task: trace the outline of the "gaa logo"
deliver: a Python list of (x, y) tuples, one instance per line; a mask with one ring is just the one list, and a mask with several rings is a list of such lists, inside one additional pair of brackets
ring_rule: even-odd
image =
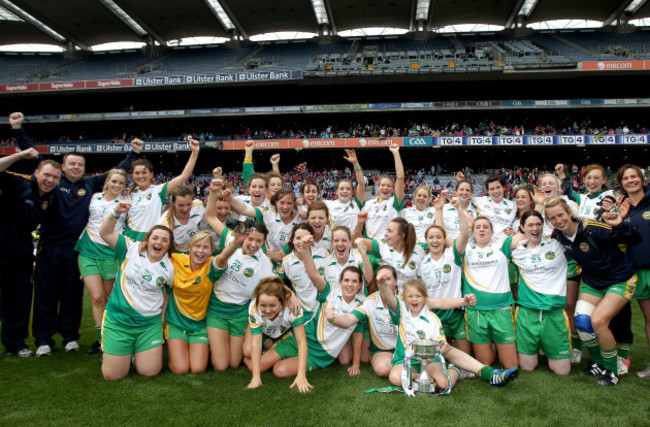
[(248, 267), (248, 268), (245, 269), (243, 273), (245, 277), (249, 278), (253, 276), (254, 272), (253, 268)]
[(165, 281), (164, 277), (160, 276), (156, 279), (156, 284), (157, 286), (162, 288), (165, 285)]
[(553, 251), (549, 251), (545, 254), (545, 258), (548, 260), (553, 260), (555, 257), (555, 253)]
[(48, 205), (48, 201), (44, 201), (42, 204), (42, 208), (43, 210), (47, 209)]
[(579, 247), (582, 252), (588, 252), (589, 250), (589, 245), (585, 242), (581, 242), (583, 243), (580, 243)]
[(443, 267), (443, 271), (446, 275), (447, 274), (451, 272), (451, 266), (449, 264), (445, 264)]
[(424, 331), (420, 330), (419, 329), (416, 333), (419, 339), (423, 340), (426, 339), (426, 335)]
[(642, 218), (646, 220), (650, 220), (650, 211), (645, 211), (644, 213), (643, 211)]

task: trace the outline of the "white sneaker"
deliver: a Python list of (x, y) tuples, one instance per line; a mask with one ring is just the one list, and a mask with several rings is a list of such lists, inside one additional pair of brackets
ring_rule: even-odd
[(36, 353), (36, 357), (47, 356), (51, 356), (52, 352), (51, 346), (47, 345), (42, 345), (37, 348)]
[(580, 363), (582, 361), (583, 355), (582, 351), (576, 348), (572, 348), (571, 351), (570, 362), (576, 364), (576, 363)]
[(35, 354), (34, 353), (31, 349), (27, 348), (23, 348), (16, 353), (17, 356), (23, 358), (31, 357)]
[(637, 377), (642, 378), (650, 378), (650, 364), (648, 364), (647, 368), (642, 371), (636, 373)]
[(618, 356), (617, 357), (617, 364), (618, 374), (619, 376), (626, 375), (629, 371), (628, 360), (630, 359), (623, 359), (622, 357)]
[(70, 341), (64, 347), (66, 352), (75, 352), (79, 351), (80, 347), (77, 341)]
[(460, 375), (459, 380), (461, 380), (473, 378), (476, 376), (474, 373), (466, 370), (460, 369)]

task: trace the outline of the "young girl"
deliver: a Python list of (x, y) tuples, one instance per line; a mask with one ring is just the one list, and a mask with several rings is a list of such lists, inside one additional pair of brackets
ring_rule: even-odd
[[(416, 243), (416, 236), (414, 226), (402, 218), (398, 217), (391, 220), (386, 228), (385, 237), (386, 244), (376, 239), (364, 239), (365, 247), (371, 248), (371, 253), (383, 263), (393, 266), (398, 273), (398, 289), (401, 291), (403, 284), (408, 280), (416, 277), (416, 269), (421, 260), (425, 255), (425, 251), (421, 246)], [(359, 227), (364, 225), (365, 219), (363, 213), (359, 215), (359, 220), (355, 234), (359, 232)]]
[(338, 181), (336, 189), (336, 200), (324, 200), (330, 212), (330, 218), (334, 227), (339, 226), (344, 226), (353, 231), (357, 221), (357, 216), (363, 206), (363, 201), (365, 198), (365, 179), (355, 151), (346, 149), (346, 155), (344, 159), (352, 164), (355, 172), (355, 178), (357, 182), (356, 190), (351, 180), (347, 179), (342, 179)]
[(169, 368), (172, 373), (195, 373), (204, 372), (207, 366), (209, 353), (208, 338), (206, 327), (206, 316), (208, 304), (213, 291), (213, 283), (209, 277), (214, 247), (214, 239), (208, 231), (200, 231), (193, 235), (188, 244), (188, 254), (174, 253), (171, 258), (174, 269), (174, 278), (171, 295), (165, 311), (166, 328), (165, 332), (169, 354)]
[(175, 188), (170, 192), (169, 199), (169, 209), (163, 214), (158, 223), (172, 229), (174, 235), (175, 247), (173, 251), (187, 254), (189, 250), (188, 245), (191, 238), (195, 234), (201, 229), (206, 227), (204, 222), (205, 208), (203, 202), (198, 199), (193, 199), (194, 192), (192, 186), (182, 185)]
[[(123, 169), (112, 169), (108, 174), (104, 185), (103, 192), (94, 194), (89, 207), (90, 214), (88, 223), (74, 249), (79, 253), (78, 261), (80, 272), (91, 299), (93, 317), (97, 334), (97, 338), (88, 351), (88, 354), (97, 354), (101, 348), (101, 323), (106, 303), (111, 293), (115, 279), (118, 265), (115, 261), (114, 250), (99, 236), (99, 228), (106, 217), (113, 213), (115, 207), (123, 198), (123, 193), (126, 186), (127, 174)], [(120, 215), (116, 222), (113, 230), (121, 235), (124, 225), (126, 215)]]
[(566, 285), (567, 263), (563, 248), (558, 242), (543, 235), (543, 217), (538, 211), (530, 210), (522, 214), (520, 228), (526, 239), (520, 242), (512, 252), (512, 258), (519, 270), (519, 291), (517, 299), (516, 324), (518, 357), (521, 368), (528, 371), (534, 370), (538, 364), (538, 353), (541, 348), (548, 359), (549, 368), (559, 375), (567, 375), (571, 372), (569, 331), (567, 315), (564, 311), (566, 304)]
[(378, 239), (384, 235), (389, 222), (399, 214), (404, 205), (405, 199), (404, 195), (405, 181), (404, 170), (399, 151), (399, 146), (394, 144), (389, 148), (394, 157), (396, 176), (395, 181), (388, 177), (381, 177), (378, 184), (377, 197), (366, 202), (362, 210), (367, 213), (365, 225), (364, 237), (371, 239)]
[(168, 182), (152, 186), (153, 172), (153, 165), (147, 159), (140, 159), (132, 162), (132, 183), (128, 193), (127, 199), (131, 205), (127, 217), (125, 235), (134, 240), (141, 241), (147, 232), (161, 217), (163, 206), (167, 203), (167, 198), (173, 189), (181, 185), (190, 178), (198, 157), (200, 147), (198, 141), (192, 140), (189, 144), (191, 151), (190, 157), (181, 174)]
[(262, 349), (266, 340), (272, 345), (285, 339), (291, 334), (295, 338), (298, 354), (298, 370), (295, 379), (290, 388), (297, 387), (300, 392), (308, 392), (312, 387), (307, 380), (306, 375), (308, 351), (304, 323), (308, 320), (301, 311), (294, 315), (287, 306), (291, 296), (281, 280), (277, 278), (263, 278), (255, 289), (249, 309), (249, 323), (244, 340), (244, 361), (253, 375), (248, 388), (256, 388), (262, 385), (260, 373), (273, 368), (275, 376), (282, 377), (281, 369), (275, 369), (275, 365), (282, 360), (282, 356), (272, 347), (262, 355)]
[(129, 202), (121, 201), (115, 208), (113, 213), (104, 220), (99, 231), (101, 237), (111, 247), (115, 249), (114, 256), (120, 263), (118, 270), (118, 285), (111, 294), (105, 309), (102, 326), (102, 349), (103, 353), (102, 374), (106, 380), (118, 380), (128, 375), (132, 362), (138, 374), (146, 376), (155, 376), (160, 372), (162, 365), (163, 326), (161, 316), (166, 298), (164, 288), (169, 288), (173, 280), (173, 267), (169, 257), (173, 247), (173, 234), (167, 227), (155, 225), (146, 235), (142, 243), (135, 242), (129, 238), (115, 231), (115, 220), (129, 209)]
[(427, 185), (421, 185), (416, 188), (413, 194), (414, 206), (402, 210), (399, 214), (399, 216), (405, 219), (415, 227), (416, 235), (418, 243), (425, 243), (425, 232), (435, 221), (436, 209), (431, 206), (432, 196), (431, 187)]

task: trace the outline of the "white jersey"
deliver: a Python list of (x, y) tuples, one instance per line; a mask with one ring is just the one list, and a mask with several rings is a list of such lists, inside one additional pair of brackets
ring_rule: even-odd
[(115, 249), (115, 256), (120, 262), (118, 269), (116, 283), (106, 307), (106, 311), (114, 322), (127, 326), (140, 326), (147, 325), (159, 320), (161, 315), (164, 301), (164, 287), (170, 288), (173, 282), (174, 268), (166, 253), (160, 261), (151, 262), (148, 257), (146, 251), (139, 252), (139, 243), (120, 234)]
[(462, 298), (462, 288), (461, 284), (462, 268), (462, 256), (456, 251), (455, 242), (452, 246), (445, 249), (439, 260), (435, 260), (429, 255), (425, 256), (418, 265), (417, 276), (425, 282), (429, 296), (434, 299), (451, 298)]
[(393, 361), (397, 361), (401, 363), (407, 350), (413, 350), (412, 346), (415, 341), (422, 340), (445, 341), (444, 330), (440, 319), (425, 306), (418, 315), (413, 316), (406, 306), (401, 298), (397, 298), (398, 306), (397, 313), (390, 313), (393, 317), (393, 321), (399, 321), (399, 334)]
[(205, 213), (205, 208), (203, 202), (198, 199), (193, 200), (188, 222), (185, 224), (181, 224), (175, 216), (173, 219), (173, 226), (169, 223), (167, 211), (165, 212), (159, 220), (158, 224), (169, 227), (172, 231), (174, 236), (175, 251), (187, 253), (189, 250), (188, 245), (193, 235), (205, 227), (204, 217)]
[(481, 196), (476, 199), (476, 203), (479, 215), (486, 217), (491, 221), (493, 229), (493, 234), (496, 239), (500, 239), (506, 237), (504, 231), (506, 228), (511, 227), (516, 217), (517, 210), (514, 202), (504, 199), (500, 202), (496, 203), (488, 196)]
[(398, 290), (401, 292), (406, 281), (417, 278), (417, 266), (426, 254), (424, 249), (420, 245), (416, 244), (407, 264), (404, 263), (404, 255), (398, 252), (393, 248), (384, 243), (377, 240), (372, 240), (372, 254), (381, 259), (382, 263), (392, 266), (397, 271), (397, 280)]
[[(577, 204), (564, 195), (558, 196), (565, 200), (569, 206), (572, 212), (574, 217), (580, 216), (579, 212), (579, 208)], [(554, 228), (551, 223), (547, 220), (545, 215), (543, 213), (544, 219), (543, 232), (545, 237), (550, 237), (552, 232), (553, 232)], [(542, 212), (545, 212), (546, 200), (543, 205)], [(514, 230), (519, 231), (518, 228)]]
[[(114, 259), (113, 250), (101, 237), (99, 233), (99, 229), (105, 218), (112, 214), (115, 208), (123, 198), (121, 195), (112, 200), (105, 200), (102, 193), (95, 193), (92, 197), (89, 207), (89, 217), (88, 222), (79, 239), (75, 248), (82, 256), (98, 259)], [(122, 233), (127, 214), (123, 213), (115, 222), (114, 231), (120, 234)]]
[(363, 210), (369, 213), (365, 225), (366, 237), (375, 239), (379, 239), (383, 238), (387, 227), (391, 220), (397, 217), (404, 204), (402, 200), (402, 204), (398, 204), (396, 197), (394, 195), (385, 200), (381, 201), (377, 198), (366, 201)]
[[(264, 197), (263, 201), (260, 206), (252, 206), (251, 199), (250, 195), (238, 195), (233, 198), (247, 206), (255, 207), (263, 209), (269, 209), (273, 207), (269, 201), (268, 197)], [(231, 210), (230, 217), (244, 221), (244, 220), (248, 218), (244, 215), (239, 215), (235, 212)]]
[[(450, 203), (446, 203), (443, 208), (443, 220), (446, 231), (449, 238), (455, 239), (460, 236), (460, 228), (458, 214), (456, 208)], [(467, 212), (469, 212), (474, 219), (478, 216), (478, 210), (476, 206), (473, 202), (470, 202), (468, 206)]]
[(595, 220), (598, 211), (602, 207), (598, 205), (605, 197), (610, 196), (615, 197), (614, 190), (605, 190), (596, 195), (584, 194), (572, 193), (576, 196), (578, 196), (579, 200), (579, 216), (584, 217)]
[(414, 226), (416, 233), (418, 243), (425, 243), (425, 233), (428, 228), (434, 224), (436, 211), (434, 207), (427, 207), (422, 211), (417, 210), (415, 207), (410, 207), (402, 210), (399, 214), (399, 216), (405, 219)]
[(362, 206), (361, 202), (356, 197), (345, 204), (337, 200), (324, 200), (324, 201), (328, 208), (331, 222), (334, 227), (339, 226), (347, 226), (352, 232), (357, 223), (358, 214), (360, 213)]
[[(297, 296), (302, 302), (304, 310), (309, 313), (314, 313), (318, 307), (317, 294), (317, 289), (309, 277), (305, 269), (304, 263), (295, 256), (294, 251), (282, 259), (282, 269), (279, 273), (291, 282)], [(326, 258), (328, 253), (322, 249), (312, 247), (312, 256), (318, 273), (323, 277), (325, 270)]]
[(278, 314), (276, 318), (272, 320), (267, 317), (258, 309), (256, 300), (254, 298), (249, 305), (249, 323), (252, 335), (262, 334), (274, 340), (279, 338), (283, 335), (290, 329), (295, 326), (305, 323), (305, 319), (302, 308), (296, 316), (292, 311), (285, 307)]
[(267, 250), (276, 251), (283, 249), (285, 244), (288, 243), (291, 232), (294, 226), (303, 222), (297, 214), (287, 225), (282, 221), (279, 214), (274, 208), (264, 209), (255, 208), (257, 215), (257, 220), (260, 220), (264, 222), (267, 228), (268, 232), (266, 240)]
[(157, 224), (163, 211), (163, 207), (167, 202), (167, 188), (168, 182), (163, 184), (153, 185), (143, 191), (136, 188), (126, 199), (131, 205), (127, 215), (127, 220), (125, 234), (132, 239), (141, 241), (151, 228)]
[(508, 266), (510, 254), (510, 246), (512, 238), (498, 241), (492, 240), (489, 244), (482, 248), (474, 242), (467, 243), (463, 265), (463, 294), (475, 293), (477, 298), (477, 305), (473, 308), (477, 310), (494, 310), (506, 307), (513, 303), (510, 286)]
[[(344, 264), (339, 264), (334, 253), (330, 253), (325, 259), (325, 267), (324, 276), (325, 280), (334, 286), (339, 284), (342, 271), (347, 267), (354, 266), (362, 269), (363, 265), (363, 261), (360, 252), (356, 249), (351, 248), (348, 259)], [(365, 282), (357, 295), (358, 298), (365, 298)]]
[[(271, 262), (266, 256), (260, 248), (255, 255), (245, 255), (239, 247), (235, 252), (228, 260), (227, 265), (221, 276), (215, 284), (214, 290), (214, 294), (219, 301), (223, 303), (235, 305), (240, 305), (248, 304), (252, 297), (255, 288), (261, 279), (275, 276), (273, 271)], [(212, 264), (215, 270), (220, 270), (216, 263), (216, 257)], [(234, 237), (228, 240), (227, 245), (234, 239)]]
[(390, 313), (389, 308), (385, 306), (381, 297), (380, 292), (375, 292), (364, 300), (352, 313), (356, 317), (360, 320), (368, 323), (371, 342), (371, 351), (377, 351), (381, 350), (388, 351), (393, 351), (396, 345), (398, 332), (399, 323), (393, 322)]
[(518, 300), (518, 304), (532, 309), (548, 310), (554, 308), (564, 308), (566, 304), (566, 292), (567, 260), (565, 256), (563, 247), (557, 240), (544, 237), (538, 246), (529, 250), (527, 246), (528, 240), (520, 242), (512, 254), (513, 260), (519, 269), (520, 274)]

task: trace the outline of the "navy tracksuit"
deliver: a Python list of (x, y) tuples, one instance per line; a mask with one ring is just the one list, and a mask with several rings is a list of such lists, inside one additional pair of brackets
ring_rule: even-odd
[(32, 232), (42, 220), (52, 205), (53, 192), (40, 197), (34, 176), (19, 175), (8, 172), (0, 172), (0, 188), (2, 192), (2, 201), (0, 208), (0, 284), (2, 295), (2, 303), (3, 319), (1, 337), (6, 352), (15, 353), (28, 346), (24, 343), (27, 338), (33, 291), (32, 278), (34, 257), (33, 253)]

